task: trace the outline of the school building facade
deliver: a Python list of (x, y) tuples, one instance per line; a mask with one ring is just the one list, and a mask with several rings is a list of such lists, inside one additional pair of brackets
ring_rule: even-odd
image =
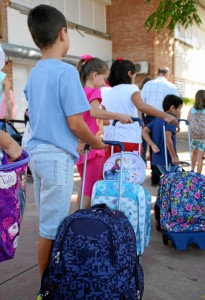
[[(158, 68), (165, 65), (169, 66), (172, 74), (171, 79), (178, 87), (182, 96), (193, 97), (197, 90), (201, 88), (205, 89), (204, 73), (205, 65), (205, 7), (204, 0), (200, 0), (198, 6), (198, 12), (202, 20), (201, 27), (193, 26), (185, 30), (177, 28), (171, 35), (166, 32), (158, 34), (154, 31), (146, 32), (144, 25), (145, 20), (155, 9), (159, 0), (152, 0), (150, 5), (145, 4), (145, 0), (46, 0), (43, 4), (48, 4), (54, 6), (62, 12), (67, 18), (71, 45), (68, 53), (64, 60), (75, 65), (81, 54), (89, 53), (102, 59), (110, 64), (113, 59), (120, 57), (131, 60), (136, 63), (138, 71), (137, 82), (139, 86), (145, 77), (156, 77)], [(4, 70), (12, 81), (17, 111), (17, 118), (22, 120), (27, 104), (23, 92), (24, 87), (31, 69), (41, 56), (39, 51), (33, 42), (27, 27), (27, 16), (29, 9), (43, 3), (40, 0), (1, 0), (0, 5), (0, 43), (5, 51), (7, 58), (7, 63)]]

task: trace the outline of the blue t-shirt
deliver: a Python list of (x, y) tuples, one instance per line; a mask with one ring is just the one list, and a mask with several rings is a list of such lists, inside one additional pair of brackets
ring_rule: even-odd
[(76, 159), (78, 158), (77, 147), (77, 139), (68, 126), (66, 117), (90, 110), (90, 106), (86, 97), (79, 78), (79, 74), (76, 68), (66, 63), (56, 59), (46, 59), (38, 62), (32, 70), (24, 91), (28, 102), (28, 107), (30, 124), (32, 131), (32, 137), (28, 144), (29, 151), (39, 144), (46, 143), (52, 144), (63, 149), (73, 155)]
[[(147, 125), (146, 125), (151, 131), (151, 137), (153, 141), (158, 147), (160, 150), (161, 151), (155, 154), (152, 150), (152, 164), (155, 165), (165, 165), (165, 153), (164, 144), (163, 129), (163, 125), (165, 125), (165, 131), (170, 131), (172, 134), (172, 140), (175, 151), (176, 153), (176, 127), (177, 125), (167, 123), (161, 119), (157, 118), (155, 118), (152, 122)], [(168, 164), (172, 163), (171, 162), (171, 157), (168, 151), (167, 152)]]

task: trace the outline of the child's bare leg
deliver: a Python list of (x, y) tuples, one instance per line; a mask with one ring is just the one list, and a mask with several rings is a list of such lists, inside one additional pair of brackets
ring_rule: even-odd
[(197, 162), (197, 171), (198, 173), (202, 173), (203, 163), (203, 159), (202, 158), (204, 154), (204, 152), (199, 150), (198, 149)]
[(198, 150), (193, 150), (192, 153), (192, 165), (194, 171), (195, 169), (197, 158)]
[[(83, 201), (82, 209), (83, 208), (88, 208), (90, 207), (91, 197), (89, 196), (84, 196)], [(77, 197), (76, 210), (80, 209), (80, 205), (81, 191), (79, 191)]]
[(83, 208), (89, 208), (91, 203), (91, 197), (89, 196), (84, 196), (83, 203)]
[(80, 204), (81, 194), (81, 190), (79, 190), (77, 195), (76, 206), (76, 210), (79, 210), (80, 208)]
[(52, 249), (54, 241), (52, 240), (47, 239), (42, 237), (39, 237), (38, 242), (38, 262), (39, 266), (40, 276), (42, 276), (46, 268), (49, 264), (51, 256)]

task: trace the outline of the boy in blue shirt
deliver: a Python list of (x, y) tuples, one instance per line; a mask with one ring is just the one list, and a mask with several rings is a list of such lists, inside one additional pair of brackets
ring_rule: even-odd
[(28, 146), (30, 154), (30, 166), (34, 181), (34, 187), (35, 199), (39, 215), (39, 224), (38, 261), (41, 276), (49, 262), (53, 245), (59, 224), (68, 214), (72, 192), (73, 184), (74, 162), (78, 159), (77, 144), (77, 138), (97, 149), (103, 149), (106, 147), (102, 140), (93, 136), (93, 135), (84, 121), (81, 113), (90, 110), (90, 106), (85, 96), (76, 68), (60, 60), (67, 54), (69, 47), (69, 39), (67, 29), (67, 23), (63, 14), (55, 8), (47, 5), (40, 5), (30, 10), (28, 17), (28, 26), (34, 42), (42, 53), (42, 58), (32, 70), (25, 88), (25, 94), (28, 101), (28, 107), (30, 123), (32, 131), (32, 136)]
[[(176, 168), (179, 164), (179, 160), (177, 155), (176, 146), (176, 131), (177, 125), (173, 124), (169, 124), (163, 121), (162, 119), (156, 118), (143, 129), (142, 134), (144, 139), (150, 146), (152, 150), (151, 152), (153, 165), (157, 165), (162, 174), (166, 174), (165, 155), (164, 143), (163, 128), (163, 124), (165, 127), (166, 143), (167, 147), (168, 171), (174, 172)], [(168, 95), (164, 98), (163, 105), (163, 110), (168, 113), (176, 117), (176, 118), (180, 118), (183, 102), (181, 98), (177, 96), (173, 95)]]

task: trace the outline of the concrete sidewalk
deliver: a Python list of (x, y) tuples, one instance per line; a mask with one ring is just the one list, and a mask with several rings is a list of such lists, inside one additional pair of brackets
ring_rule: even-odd
[[(143, 300), (196, 300), (205, 299), (205, 251), (200, 250), (194, 246), (190, 246), (186, 251), (178, 251), (174, 249), (170, 242), (168, 246), (163, 246), (161, 233), (157, 232), (155, 228), (155, 222), (152, 209), (151, 213), (152, 225), (150, 244), (145, 251), (142, 258), (142, 265), (144, 270), (145, 282), (145, 291)], [(36, 299), (36, 293), (39, 289), (40, 284), (38, 275), (37, 256), (38, 220), (34, 200), (32, 179), (28, 177), (27, 190), (27, 202), (26, 209), (22, 225), (18, 248), (14, 259), (12, 260), (0, 263), (0, 300), (32, 300)], [(189, 160), (186, 128), (182, 124), (181, 131), (178, 135), (178, 151), (181, 160)], [(144, 185), (152, 196), (152, 203), (154, 203), (158, 188), (150, 187), (150, 169), (147, 168), (147, 176)], [(71, 211), (75, 211), (75, 204), (79, 182), (79, 178), (76, 172), (74, 178), (75, 182), (72, 199)]]

